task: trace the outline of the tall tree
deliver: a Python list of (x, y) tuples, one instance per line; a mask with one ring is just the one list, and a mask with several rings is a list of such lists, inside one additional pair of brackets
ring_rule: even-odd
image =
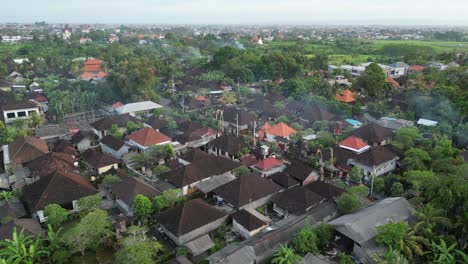
[(385, 81), (385, 74), (380, 66), (376, 63), (372, 63), (368, 66), (367, 66), (364, 72), (358, 79), (358, 85), (364, 89), (368, 93), (370, 97), (375, 98), (381, 98), (385, 93), (385, 89), (386, 85), (384, 79)]

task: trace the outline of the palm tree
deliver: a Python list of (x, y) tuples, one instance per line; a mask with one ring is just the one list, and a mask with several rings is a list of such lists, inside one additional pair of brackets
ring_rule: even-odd
[(295, 253), (294, 249), (286, 245), (280, 244), (280, 248), (274, 253), (271, 263), (276, 264), (291, 264), (298, 263), (301, 259), (301, 257)]
[(408, 260), (413, 260), (415, 254), (416, 255), (420, 256), (424, 254), (423, 248), (429, 244), (426, 238), (421, 236), (417, 236), (413, 230), (409, 229), (408, 228), (403, 238), (400, 242), (400, 250), (403, 254)]
[(235, 104), (237, 100), (236, 94), (234, 92), (230, 91), (224, 91), (222, 97), (223, 103), (227, 105)]
[(48, 228), (46, 242), (47, 240), (47, 249), (49, 254), (53, 254), (56, 250), (60, 248), (59, 241), (60, 235), (62, 228), (60, 228), (56, 231), (55, 232), (50, 224), (48, 224), (47, 227)]
[(440, 226), (444, 228), (451, 228), (451, 220), (444, 216), (445, 214), (444, 209), (437, 209), (431, 204), (426, 204), (420, 209), (414, 212), (414, 216), (415, 216), (418, 222), (414, 227), (414, 229), (417, 233), (422, 235), (430, 239), (432, 237), (433, 231), (436, 227)]
[(48, 255), (47, 251), (42, 249), (42, 241), (39, 237), (34, 240), (30, 237), (24, 235), (23, 230), (18, 234), (15, 227), (13, 230), (13, 236), (11, 240), (7, 239), (3, 241), (0, 241), (0, 257), (5, 259), (7, 263), (22, 263), (29, 264), (40, 263), (41, 257)]

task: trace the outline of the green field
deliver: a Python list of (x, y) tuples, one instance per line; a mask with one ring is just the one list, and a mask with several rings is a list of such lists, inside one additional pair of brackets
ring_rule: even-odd
[(371, 46), (376, 49), (379, 49), (386, 45), (403, 44), (408, 45), (412, 45), (430, 47), (436, 52), (439, 53), (456, 51), (463, 52), (468, 52), (468, 42), (463, 42), (441, 41), (426, 41), (404, 40), (376, 40), (371, 42)]

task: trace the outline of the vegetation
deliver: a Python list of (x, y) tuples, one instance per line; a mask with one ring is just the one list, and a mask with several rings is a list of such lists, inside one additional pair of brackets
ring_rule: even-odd
[(286, 245), (280, 244), (279, 249), (275, 252), (271, 261), (271, 263), (276, 264), (293, 264), (298, 263), (301, 259), (301, 257), (295, 253), (294, 249), (291, 248)]
[(48, 204), (44, 209), (44, 213), (47, 218), (48, 223), (54, 227), (57, 227), (67, 220), (68, 216), (67, 210), (57, 204)]
[(344, 214), (348, 214), (357, 211), (361, 206), (359, 199), (354, 195), (349, 193), (345, 193), (336, 199), (337, 206), (340, 213)]

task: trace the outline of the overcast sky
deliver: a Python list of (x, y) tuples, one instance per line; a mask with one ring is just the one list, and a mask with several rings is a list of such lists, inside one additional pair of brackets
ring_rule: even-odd
[(32, 22), (39, 21), (73, 23), (132, 23), (177, 24), (371, 24), (430, 25), (468, 25), (468, 0), (280, 0), (148, 0), (7, 0), (1, 0), (0, 7), (1, 12), (0, 22)]

